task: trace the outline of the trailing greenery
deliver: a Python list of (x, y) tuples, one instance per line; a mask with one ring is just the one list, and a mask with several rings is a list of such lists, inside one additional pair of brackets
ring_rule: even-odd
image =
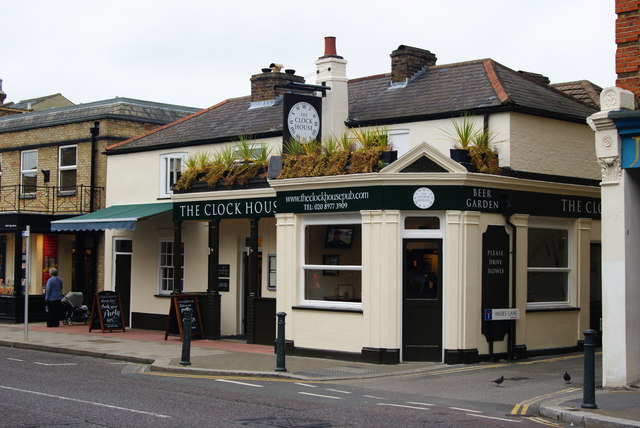
[(382, 153), (391, 149), (389, 142), (388, 132), (385, 128), (367, 129), (357, 128), (352, 130), (351, 134), (344, 134), (338, 137), (332, 135), (320, 144), (316, 141), (302, 142), (293, 139), (285, 145), (285, 152), (283, 156), (283, 167), (277, 179), (304, 177), (310, 177), (364, 173), (379, 171), (384, 166), (380, 158)]
[(213, 189), (221, 185), (225, 187), (246, 186), (253, 177), (266, 178), (268, 160), (271, 150), (264, 144), (254, 143), (247, 137), (239, 135), (233, 146), (227, 146), (221, 151), (214, 153), (199, 152), (188, 157), (184, 164), (185, 168), (174, 187), (178, 191), (188, 191), (196, 181), (206, 182), (208, 187)]

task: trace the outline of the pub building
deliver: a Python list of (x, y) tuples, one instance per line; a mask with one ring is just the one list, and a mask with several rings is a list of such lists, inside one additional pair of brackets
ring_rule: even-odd
[[(520, 357), (578, 349), (582, 331), (599, 323), (599, 284), (600, 192), (591, 132), (585, 121), (598, 107), (567, 93), (538, 74), (514, 71), (490, 59), (437, 66), (432, 52), (402, 45), (391, 53), (392, 73), (348, 80), (345, 59), (336, 54), (335, 38), (326, 37), (325, 54), (316, 61), (316, 82), (308, 83), (293, 70), (266, 69), (251, 77), (251, 96), (229, 99), (148, 134), (108, 147), (107, 208), (101, 212), (57, 222), (60, 228), (83, 222), (105, 231), (105, 284), (125, 295), (128, 326), (165, 330), (172, 296), (186, 294), (198, 296), (206, 338), (238, 336), (250, 343), (274, 344), (277, 311), (286, 313), (286, 352), (392, 364), (415, 360), (467, 363), (496, 357)], [(282, 179), (280, 156), (292, 136), (303, 141), (384, 129), (397, 155), (375, 172)], [(173, 185), (189, 156), (233, 150), (240, 138), (273, 150), (267, 178), (241, 187), (209, 187), (202, 181), (179, 191)], [(478, 173), (472, 163), (451, 159), (453, 124), (467, 120), (498, 138), (489, 141), (500, 162), (499, 174)]]

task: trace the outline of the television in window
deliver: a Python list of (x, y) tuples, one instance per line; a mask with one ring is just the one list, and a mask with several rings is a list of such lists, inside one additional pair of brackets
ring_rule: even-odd
[(354, 231), (354, 227), (338, 226), (328, 226), (325, 241), (325, 248), (351, 248), (352, 244), (353, 237)]

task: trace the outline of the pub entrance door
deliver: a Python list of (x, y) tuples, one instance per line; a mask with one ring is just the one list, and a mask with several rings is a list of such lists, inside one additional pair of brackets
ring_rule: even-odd
[(407, 361), (442, 361), (442, 239), (404, 239), (403, 244), (403, 330), (402, 360)]
[(120, 297), (122, 313), (126, 327), (130, 327), (131, 276), (132, 270), (132, 240), (128, 239), (116, 238), (114, 242), (114, 289)]

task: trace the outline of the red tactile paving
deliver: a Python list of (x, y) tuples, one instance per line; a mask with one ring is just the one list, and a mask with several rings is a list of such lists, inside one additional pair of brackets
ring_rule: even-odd
[[(63, 333), (107, 336), (117, 336), (118, 339), (122, 339), (149, 342), (165, 342), (165, 332), (154, 330), (128, 329), (124, 332), (120, 330), (108, 331), (104, 333), (100, 329), (89, 332), (89, 327), (86, 325), (75, 325), (71, 326), (61, 325), (56, 328), (49, 328), (42, 324), (30, 324), (29, 330), (54, 333)], [(220, 340), (206, 340), (194, 339), (191, 343), (192, 346), (230, 351), (263, 354), (274, 354), (274, 346), (248, 344), (240, 341)], [(171, 335), (167, 338), (166, 343), (181, 343), (180, 337)]]

